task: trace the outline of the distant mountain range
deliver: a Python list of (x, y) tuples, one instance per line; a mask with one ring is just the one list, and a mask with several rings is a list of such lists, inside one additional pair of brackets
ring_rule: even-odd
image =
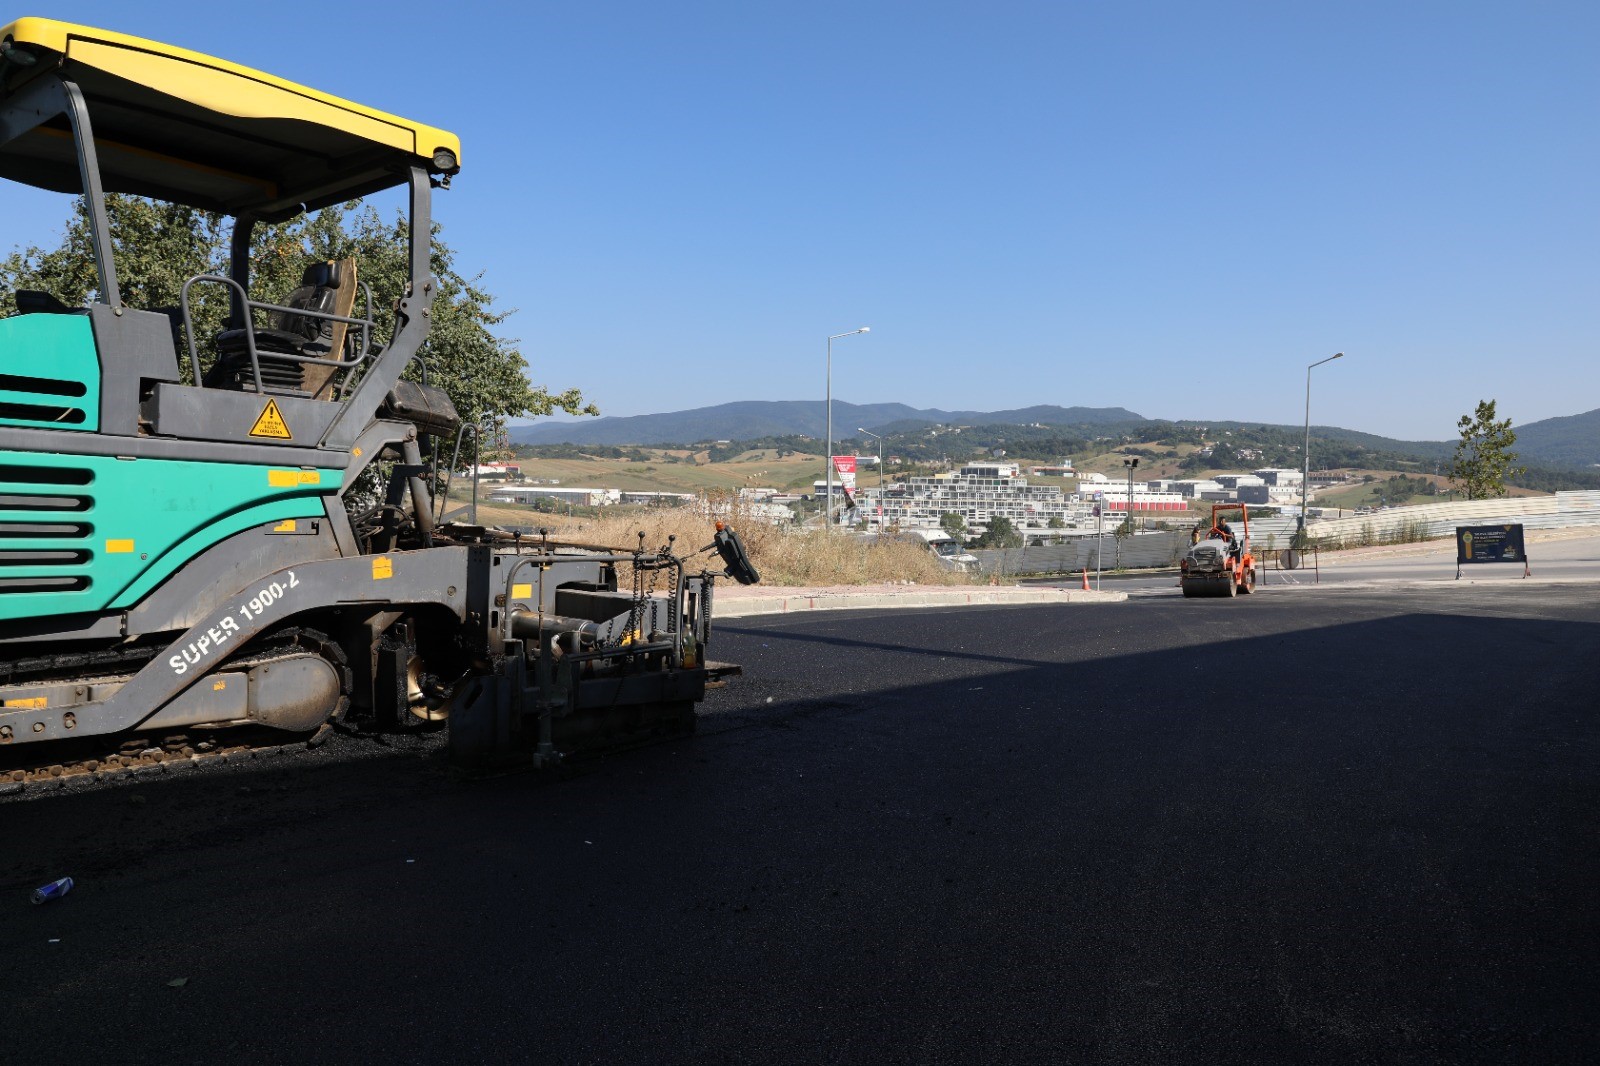
[[(709, 440), (742, 440), (789, 435), (825, 436), (826, 414), (824, 401), (799, 401), (740, 401), (680, 412), (622, 417), (604, 417), (591, 421), (542, 423), (510, 429), (511, 440), (526, 444), (658, 445), (690, 443)], [(901, 404), (853, 404), (836, 400), (833, 405), (835, 438), (852, 434), (858, 426), (876, 430), (886, 427), (906, 428), (905, 424), (995, 424), (1100, 425), (1143, 421), (1142, 416), (1122, 408), (1061, 407), (1050, 405), (995, 412), (924, 410)]]
[[(795, 401), (742, 401), (678, 412), (567, 422), (545, 422), (510, 429), (511, 440), (526, 444), (659, 445), (797, 435), (821, 438), (826, 432), (825, 404), (817, 400)], [(1063, 407), (1048, 405), (993, 412), (918, 409), (902, 404), (856, 404), (834, 401), (834, 436), (841, 439), (854, 436), (858, 426), (881, 433), (904, 432), (921, 425), (1040, 425), (1069, 428), (1090, 435), (1103, 431), (1129, 432), (1148, 420), (1124, 408)], [(1590, 471), (1600, 464), (1600, 413), (1599, 409), (1582, 414), (1552, 418), (1514, 427), (1520, 461), (1541, 466)], [(1403, 441), (1352, 430), (1313, 426), (1315, 435), (1360, 445), (1364, 448), (1434, 460), (1449, 460), (1455, 441)], [(1203, 424), (1216, 430), (1263, 425), (1258, 423), (1186, 420), (1183, 425)], [(1298, 426), (1272, 427), (1298, 430)]]
[(1591, 469), (1600, 464), (1600, 409), (1580, 414), (1551, 418), (1514, 428), (1517, 435), (1516, 449), (1524, 462), (1531, 461), (1550, 466), (1577, 469)]

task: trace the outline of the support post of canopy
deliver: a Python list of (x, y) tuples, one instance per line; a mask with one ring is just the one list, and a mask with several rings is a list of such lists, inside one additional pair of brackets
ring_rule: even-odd
[(228, 329), (244, 329), (248, 327), (248, 310), (245, 304), (245, 294), (249, 293), (250, 275), (250, 249), (256, 220), (250, 215), (241, 215), (236, 218), (231, 236), (230, 251), (230, 278), (238, 285), (237, 289), (230, 288), (230, 310), (228, 324)]
[(94, 244), (101, 300), (119, 314), (122, 309), (100, 174), (88, 112), (81, 92), (76, 85), (64, 79), (60, 81), (67, 104), (67, 115), (72, 125), (84, 195), (90, 216), (91, 238)]
[(90, 234), (96, 262), (100, 301), (120, 313), (122, 306), (91, 123), (81, 91), (73, 82), (53, 75), (38, 79), (7, 100), (0, 121), (0, 144), (7, 143), (59, 114), (64, 114), (70, 122), (81, 186), (88, 214)]
[(358, 385), (324, 435), (321, 444), (325, 448), (348, 449), (366, 427), (427, 336), (436, 286), (431, 275), (431, 184), (429, 174), (419, 166), (410, 168), (410, 275), (406, 291), (400, 302), (395, 333)]

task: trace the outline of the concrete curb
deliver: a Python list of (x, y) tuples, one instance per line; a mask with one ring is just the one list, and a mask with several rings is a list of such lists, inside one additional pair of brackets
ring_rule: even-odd
[(833, 610), (929, 608), (986, 605), (1104, 603), (1126, 601), (1128, 593), (1055, 589), (997, 590), (980, 588), (969, 590), (932, 590), (909, 593), (828, 593), (713, 600), (713, 613), (716, 620), (750, 616)]

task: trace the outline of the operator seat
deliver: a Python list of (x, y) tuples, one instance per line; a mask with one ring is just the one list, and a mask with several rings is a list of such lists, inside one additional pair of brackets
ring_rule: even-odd
[[(269, 310), (266, 327), (253, 330), (264, 390), (275, 393), (304, 394), (307, 368), (301, 358), (335, 358), (335, 322), (294, 311), (336, 313), (338, 290), (348, 282), (343, 262), (317, 262), (306, 267), (299, 285), (282, 304), (293, 311)], [(253, 392), (254, 386), (246, 329), (229, 329), (216, 337), (219, 357), (204, 381), (207, 386)]]

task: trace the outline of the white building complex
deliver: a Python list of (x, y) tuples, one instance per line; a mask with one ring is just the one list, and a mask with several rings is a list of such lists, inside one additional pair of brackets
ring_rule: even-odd
[[(969, 528), (984, 527), (996, 516), (1008, 518), (1018, 528), (1047, 527), (1053, 518), (1069, 528), (1092, 520), (1094, 507), (1099, 506), (1103, 513), (1125, 513), (1129, 502), (1128, 483), (1105, 480), (1102, 475), (1083, 475), (1078, 492), (1069, 494), (1056, 486), (1030, 485), (1015, 462), (975, 462), (953, 473), (911, 478), (886, 488), (881, 501), (881, 526), (908, 529), (937, 527), (943, 513), (960, 514)], [(1134, 483), (1132, 497), (1133, 514), (1155, 517), (1188, 509), (1185, 499), (1175, 493), (1154, 491), (1148, 484)], [(861, 510), (870, 530), (880, 528), (879, 502), (875, 488), (861, 494)]]
[[(1057, 528), (1092, 532), (1097, 517), (1117, 523), (1130, 513), (1137, 518), (1185, 520), (1190, 508), (1214, 501), (1299, 506), (1301, 471), (1269, 468), (1248, 473), (1219, 473), (1210, 478), (1152, 480), (1133, 483), (1095, 472), (1078, 473), (1077, 491), (1069, 492), (1056, 485), (1031, 485), (1015, 461), (972, 461), (953, 473), (914, 477), (884, 485), (880, 493), (876, 477), (859, 480), (854, 496), (855, 512), (845, 516), (872, 531), (888, 529), (938, 529), (942, 514), (959, 514), (970, 531), (982, 531), (996, 517), (1005, 517), (1021, 530)], [(634, 491), (524, 482), (520, 484), (499, 484), (485, 490), (489, 501), (529, 505), (544, 501), (582, 507), (694, 505), (704, 497), (688, 493)], [(795, 517), (787, 505), (802, 498), (776, 489), (743, 487), (736, 494), (739, 515), (784, 524)], [(708, 513), (725, 513), (730, 505), (703, 503)], [(836, 506), (843, 507), (843, 486), (834, 482)], [(1054, 474), (1071, 470), (1063, 465), (1034, 468)], [(818, 480), (812, 498), (820, 498), (826, 490), (826, 481)]]

